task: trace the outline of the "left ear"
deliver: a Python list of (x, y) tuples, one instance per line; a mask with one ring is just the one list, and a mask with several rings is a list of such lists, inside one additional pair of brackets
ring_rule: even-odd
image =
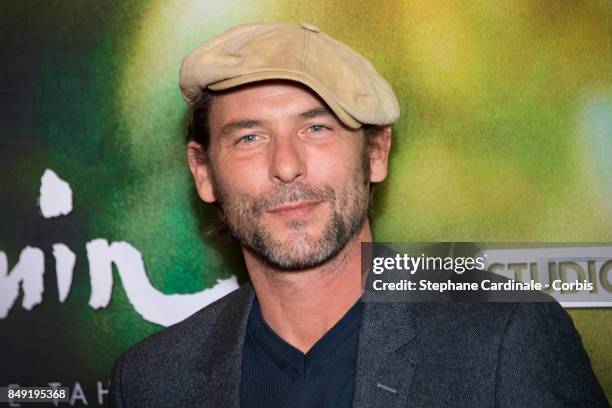
[(391, 147), (392, 134), (392, 130), (391, 126), (385, 126), (380, 133), (374, 136), (375, 138), (375, 143), (370, 149), (369, 153), (370, 161), (370, 181), (374, 183), (381, 182), (386, 178), (388, 169), (388, 160)]

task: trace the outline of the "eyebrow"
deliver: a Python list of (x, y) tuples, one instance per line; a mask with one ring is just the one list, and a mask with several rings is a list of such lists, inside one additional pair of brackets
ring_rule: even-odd
[(226, 135), (230, 134), (236, 130), (249, 129), (262, 125), (262, 121), (258, 120), (247, 119), (243, 120), (233, 121), (222, 126), (220, 133), (222, 135)]
[[(250, 129), (263, 125), (263, 121), (254, 119), (245, 119), (230, 122), (223, 125), (220, 131), (220, 135), (228, 135), (235, 131), (239, 130)], [(321, 116), (328, 115), (332, 115), (332, 113), (327, 107), (321, 106), (301, 113), (296, 116), (303, 118), (309, 119)]]
[(320, 116), (328, 115), (332, 114), (330, 110), (324, 106), (320, 106), (320, 107), (315, 108), (305, 112), (299, 114), (298, 116), (308, 119)]

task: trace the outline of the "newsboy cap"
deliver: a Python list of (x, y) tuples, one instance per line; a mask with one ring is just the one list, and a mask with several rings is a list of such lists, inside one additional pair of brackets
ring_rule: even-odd
[(296, 81), (308, 87), (321, 97), (346, 126), (355, 129), (364, 124), (387, 125), (394, 123), (400, 114), (398, 101), (389, 83), (379, 75), (369, 61), (346, 45), (330, 37), (311, 24), (296, 25), (280, 23), (251, 23), (237, 26), (212, 38), (188, 54), (182, 61), (179, 84), (183, 97), (191, 106), (204, 88), (215, 91), (224, 90), (245, 84), (265, 80), (280, 79)]

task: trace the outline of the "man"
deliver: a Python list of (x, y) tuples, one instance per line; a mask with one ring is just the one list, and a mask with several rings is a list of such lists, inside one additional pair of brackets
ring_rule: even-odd
[(556, 303), (363, 303), (360, 242), (372, 242), (368, 213), (372, 184), (385, 180), (391, 143), (391, 126), (399, 117), (399, 106), (390, 86), (362, 56), (308, 24), (247, 24), (222, 33), (188, 55), (181, 66), (180, 80), (181, 92), (192, 108), (188, 160), (198, 194), (205, 203), (217, 203), (227, 227), (241, 245), (251, 282), (180, 323), (148, 338), (120, 357), (113, 370), (111, 398), (115, 407), (157, 406), (250, 407), (511, 407), (607, 406), (606, 401), (570, 319)]

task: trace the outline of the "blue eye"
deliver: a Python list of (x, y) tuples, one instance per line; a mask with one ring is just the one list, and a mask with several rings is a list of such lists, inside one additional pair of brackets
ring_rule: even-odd
[(251, 143), (255, 141), (257, 137), (257, 135), (251, 134), (240, 137), (235, 144), (241, 143)]
[(308, 128), (314, 132), (321, 132), (321, 131), (329, 129), (329, 128), (323, 125), (317, 124), (310, 126), (310, 128)]

